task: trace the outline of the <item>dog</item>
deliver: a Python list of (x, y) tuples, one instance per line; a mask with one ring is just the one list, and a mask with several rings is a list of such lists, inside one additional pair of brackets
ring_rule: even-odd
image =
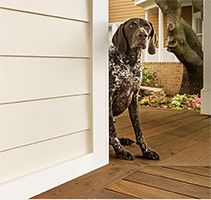
[(140, 125), (139, 115), (138, 108), (138, 99), (142, 76), (141, 65), (141, 51), (147, 47), (147, 42), (149, 39), (148, 50), (148, 54), (155, 54), (155, 48), (153, 40), (154, 38), (154, 29), (152, 23), (144, 19), (138, 18), (132, 18), (120, 25), (120, 26), (115, 33), (112, 39), (113, 46), (110, 47), (109, 52), (109, 143), (113, 148), (115, 152), (115, 156), (121, 159), (128, 160), (133, 160), (136, 158), (134, 156), (123, 148), (123, 145), (131, 145), (134, 141), (128, 138), (118, 138), (116, 132), (114, 118), (124, 112), (128, 107), (130, 119), (132, 123), (136, 138), (136, 144), (139, 145), (142, 152), (142, 157), (146, 159), (159, 160), (159, 156), (156, 152), (151, 150), (146, 143), (144, 139)]

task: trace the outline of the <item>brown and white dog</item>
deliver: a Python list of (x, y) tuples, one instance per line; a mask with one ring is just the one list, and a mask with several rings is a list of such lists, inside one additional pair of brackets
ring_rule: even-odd
[(133, 18), (120, 25), (120, 26), (114, 35), (112, 41), (114, 46), (109, 49), (109, 143), (114, 147), (115, 155), (119, 158), (127, 160), (132, 160), (136, 158), (124, 149), (122, 145), (129, 145), (133, 143), (132, 139), (126, 138), (118, 138), (116, 133), (114, 121), (113, 117), (117, 116), (124, 112), (128, 107), (130, 116), (136, 137), (136, 143), (140, 146), (142, 153), (143, 158), (155, 160), (159, 160), (159, 155), (155, 152), (150, 149), (145, 142), (141, 129), (138, 108), (138, 97), (141, 83), (142, 75), (141, 65), (140, 58), (142, 49), (146, 49), (147, 45), (147, 41), (149, 40), (148, 49), (149, 54), (155, 54), (155, 49), (153, 41), (154, 31), (153, 25), (149, 22), (144, 19), (137, 18)]

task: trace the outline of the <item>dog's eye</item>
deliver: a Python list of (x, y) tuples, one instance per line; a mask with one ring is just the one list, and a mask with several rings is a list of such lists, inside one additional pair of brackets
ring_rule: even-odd
[(136, 28), (137, 26), (137, 24), (136, 23), (132, 23), (128, 26), (131, 28)]
[(148, 31), (150, 30), (150, 27), (147, 25), (145, 25), (144, 28), (147, 32)]

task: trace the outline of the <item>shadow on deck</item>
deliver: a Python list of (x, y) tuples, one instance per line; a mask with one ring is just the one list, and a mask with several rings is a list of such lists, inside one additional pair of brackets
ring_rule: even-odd
[[(211, 198), (211, 142), (210, 144), (211, 135), (210, 118), (206, 116), (202, 116), (198, 112), (169, 110), (141, 107), (140, 112), (143, 132), (149, 146), (157, 151), (161, 157), (161, 161), (150, 161), (141, 159), (141, 154), (138, 146), (134, 144), (125, 148), (136, 156), (136, 161), (125, 161), (114, 158), (113, 150), (110, 147), (110, 164), (92, 172), (37, 196), (33, 198), (39, 199), (86, 198), (126, 199), (135, 198), (166, 198), (170, 199), (175, 198), (179, 199), (184, 198)], [(135, 138), (127, 112), (117, 118), (117, 128), (118, 136)]]

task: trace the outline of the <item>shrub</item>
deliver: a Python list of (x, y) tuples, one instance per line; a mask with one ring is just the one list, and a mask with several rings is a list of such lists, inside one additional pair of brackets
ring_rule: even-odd
[(142, 85), (147, 86), (153, 86), (155, 85), (155, 81), (157, 76), (155, 71), (150, 71), (145, 64), (144, 66), (143, 64), (142, 69), (142, 76), (143, 74), (142, 81)]

